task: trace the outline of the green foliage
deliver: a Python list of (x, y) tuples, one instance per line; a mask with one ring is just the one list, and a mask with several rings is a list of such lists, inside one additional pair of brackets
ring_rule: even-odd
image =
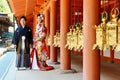
[(6, 13), (10, 13), (11, 12), (9, 6), (7, 2), (7, 0), (0, 0), (0, 12)]
[(11, 21), (13, 22), (13, 14), (12, 14), (9, 6), (7, 2), (7, 0), (0, 0), (0, 13), (5, 13), (9, 15), (7, 16), (9, 16)]

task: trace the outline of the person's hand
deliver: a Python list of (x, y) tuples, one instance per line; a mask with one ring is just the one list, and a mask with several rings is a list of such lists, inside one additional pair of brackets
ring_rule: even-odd
[(14, 48), (16, 48), (16, 45), (14, 45)]

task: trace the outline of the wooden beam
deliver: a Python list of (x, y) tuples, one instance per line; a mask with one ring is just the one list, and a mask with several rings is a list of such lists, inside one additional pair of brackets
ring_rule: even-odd
[(14, 6), (14, 14), (15, 16), (19, 16), (24, 15), (25, 11), (25, 2), (26, 4), (25, 0), (11, 0)]
[(12, 0), (8, 0), (9, 3), (12, 10), (13, 14), (15, 14), (15, 7)]
[(25, 17), (27, 14), (28, 4), (28, 0), (26, 0), (25, 12)]
[(114, 4), (114, 1), (111, 1), (109, 2), (104, 5), (105, 4), (101, 5), (101, 8), (107, 7), (108, 6)]
[(39, 5), (44, 4), (44, 0), (37, 0), (37, 5)]
[(26, 0), (26, 4), (25, 15), (27, 15), (33, 13), (33, 11), (35, 7), (35, 6), (37, 3), (37, 1), (35, 0), (29, 1), (31, 0)]

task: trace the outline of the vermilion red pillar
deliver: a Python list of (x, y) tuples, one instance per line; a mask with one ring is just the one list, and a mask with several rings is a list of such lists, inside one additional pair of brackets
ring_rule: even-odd
[(50, 9), (50, 39), (51, 43), (50, 50), (50, 60), (53, 62), (57, 62), (57, 51), (55, 47), (53, 46), (52, 45), (54, 41), (54, 35), (56, 34), (57, 20), (57, 11), (56, 13), (57, 9), (56, 11), (57, 7), (57, 1), (55, 0), (51, 0)]
[(100, 80), (100, 53), (98, 51), (92, 50), (92, 48), (96, 41), (96, 35), (94, 25), (98, 25), (100, 22), (100, 0), (83, 0), (83, 31), (84, 37), (83, 41), (84, 39), (83, 48), (84, 46), (83, 51), (83, 80)]
[(68, 50), (68, 49), (65, 48), (66, 42), (66, 35), (69, 29), (70, 23), (70, 1), (72, 0), (60, 0), (60, 57), (61, 69), (63, 70), (67, 70), (71, 69), (71, 56)]
[[(48, 38), (50, 34), (50, 14), (49, 9), (46, 9), (44, 15), (45, 13), (45, 25), (47, 29), (47, 35), (46, 39), (48, 39)], [(47, 49), (48, 47), (48, 55), (50, 58), (50, 47), (48, 45)], [(46, 40), (46, 41), (47, 41), (48, 40)]]
[(38, 14), (34, 13), (33, 16), (33, 27), (32, 29), (33, 33), (33, 37), (35, 32), (37, 22), (37, 18), (36, 15)]

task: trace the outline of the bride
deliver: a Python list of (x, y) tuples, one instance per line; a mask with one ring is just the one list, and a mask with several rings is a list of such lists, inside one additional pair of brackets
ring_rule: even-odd
[(46, 27), (44, 25), (44, 15), (42, 14), (38, 14), (37, 16), (38, 24), (37, 24), (34, 38), (34, 47), (31, 52), (31, 56), (30, 54), (31, 58), (31, 69), (35, 69), (46, 70), (50, 70), (54, 68), (52, 66), (48, 66), (46, 63), (46, 59), (47, 61), (49, 59), (47, 51), (46, 40), (45, 42), (46, 34)]

